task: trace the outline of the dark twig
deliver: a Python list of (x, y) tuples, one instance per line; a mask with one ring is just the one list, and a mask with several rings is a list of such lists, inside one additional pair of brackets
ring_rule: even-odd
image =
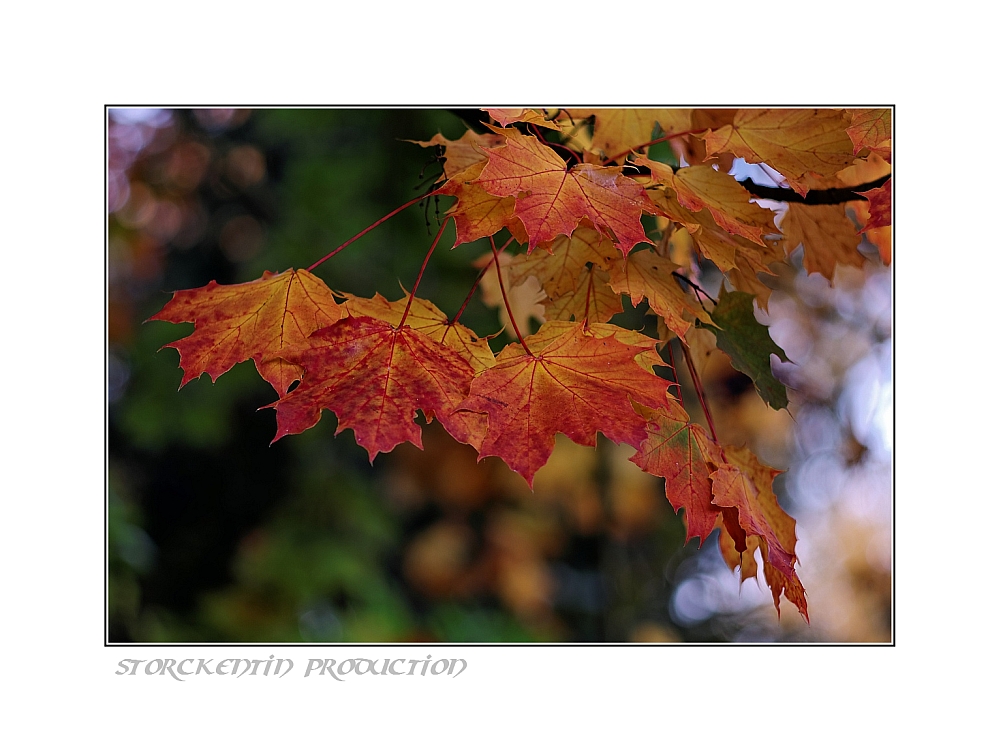
[(808, 191), (804, 197), (790, 188), (771, 187), (758, 185), (748, 178), (738, 182), (755, 197), (792, 203), (800, 203), (808, 205), (834, 205), (859, 200), (867, 200), (860, 193), (880, 187), (890, 179), (891, 174), (861, 185), (845, 188), (820, 189)]
[[(860, 200), (868, 200), (860, 193), (880, 187), (886, 183), (891, 177), (892, 173), (860, 185), (844, 188), (818, 189), (808, 191), (805, 196), (796, 193), (793, 189), (758, 185), (748, 178), (738, 182), (755, 197), (791, 203), (800, 203), (810, 205), (835, 205)], [(631, 164), (625, 164), (636, 170), (636, 176), (643, 175), (648, 177), (651, 173), (648, 167)], [(678, 168), (665, 164), (676, 171)]]
[(675, 271), (671, 272), (673, 276), (681, 280), (697, 291), (704, 295), (708, 299), (717, 305), (719, 303), (702, 288), (685, 276)]

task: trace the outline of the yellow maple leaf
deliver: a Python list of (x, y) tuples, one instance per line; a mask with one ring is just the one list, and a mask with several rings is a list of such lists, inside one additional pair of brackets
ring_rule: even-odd
[(708, 132), (703, 138), (708, 154), (730, 153), (752, 163), (766, 163), (782, 174), (793, 188), (803, 194), (807, 191), (800, 179), (811, 173), (829, 177), (853, 162), (855, 154), (853, 145), (846, 131), (850, 121), (842, 109), (771, 109), (767, 110), (738, 110), (732, 124)]

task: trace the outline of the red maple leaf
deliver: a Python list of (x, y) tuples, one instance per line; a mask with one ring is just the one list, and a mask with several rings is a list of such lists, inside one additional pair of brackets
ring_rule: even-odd
[(662, 213), (647, 197), (642, 186), (622, 174), (622, 168), (600, 167), (589, 164), (578, 164), (567, 170), (565, 162), (555, 151), (532, 136), (525, 136), (513, 130), (497, 130), (507, 138), (506, 146), (486, 150), (488, 161), (475, 183), (496, 197), (516, 197), (514, 215), (520, 219), (527, 231), (529, 252), (540, 243), (549, 241), (560, 235), (571, 236), (583, 219), (587, 219), (600, 231), (609, 237), (625, 256), (638, 242), (649, 242), (641, 224), (641, 213)]
[(865, 232), (877, 228), (892, 225), (891, 210), (891, 178), (885, 184), (877, 188), (860, 193), (868, 199), (869, 220), (861, 231)]
[(448, 432), (459, 441), (479, 447), (486, 426), (481, 414), (454, 411), (468, 393), (474, 368), (454, 350), (405, 325), (398, 329), (388, 322), (365, 316), (350, 316), (333, 325), (315, 332), (310, 338), (310, 348), (301, 352), (298, 360), (306, 372), (299, 388), (270, 406), (277, 410), (278, 429), (274, 440), (306, 430), (318, 422), (323, 408), (334, 412), (338, 419), (337, 433), (347, 428), (353, 429), (358, 444), (367, 449), (370, 460), (407, 440), (422, 449), (421, 428), (413, 421), (419, 408), (428, 421), (437, 418)]
[(716, 468), (724, 464), (721, 449), (699, 425), (691, 423), (687, 414), (678, 405), (670, 404), (666, 409), (650, 410), (638, 408), (639, 412), (649, 420), (648, 435), (630, 460), (646, 472), (664, 478), (666, 497), (676, 512), (685, 509), (686, 542), (697, 536), (701, 546), (715, 527), (722, 509), (713, 503), (711, 476)]
[(531, 484), (534, 474), (548, 459), (554, 447), (556, 433), (563, 433), (580, 445), (595, 446), (598, 430), (615, 442), (638, 446), (646, 436), (646, 420), (635, 412), (630, 401), (651, 407), (665, 404), (669, 398), (667, 391), (668, 382), (647, 371), (636, 362), (636, 357), (648, 352), (656, 343), (650, 339), (650, 347), (625, 345), (614, 337), (593, 335), (581, 324), (542, 325), (538, 333), (523, 340), (531, 355), (519, 343), (508, 345), (497, 357), (497, 364), (474, 379), (469, 396), (458, 409), (486, 413), (490, 419), (479, 457), (498, 456)]

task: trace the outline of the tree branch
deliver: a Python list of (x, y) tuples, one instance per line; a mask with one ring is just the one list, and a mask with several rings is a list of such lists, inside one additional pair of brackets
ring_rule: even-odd
[(758, 185), (749, 178), (739, 181), (741, 185), (756, 197), (792, 203), (801, 203), (809, 205), (830, 205), (844, 203), (857, 200), (867, 200), (859, 193), (881, 187), (891, 178), (890, 174), (864, 184), (848, 188), (837, 188), (808, 191), (804, 197), (790, 188), (778, 188)]

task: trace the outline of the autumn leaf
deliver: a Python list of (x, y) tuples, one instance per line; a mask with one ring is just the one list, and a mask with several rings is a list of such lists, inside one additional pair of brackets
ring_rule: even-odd
[(388, 452), (405, 440), (422, 449), (420, 427), (413, 421), (419, 408), (429, 422), (436, 417), (453, 437), (478, 448), (486, 425), (481, 416), (468, 412), (454, 413), (455, 409), (467, 395), (473, 376), (473, 367), (455, 351), (406, 325), (398, 329), (386, 321), (366, 316), (350, 316), (310, 336), (310, 348), (302, 351), (298, 360), (306, 372), (299, 387), (271, 406), (276, 410), (278, 426), (275, 441), (286, 435), (300, 433), (318, 423), (323, 408), (334, 412), (338, 419), (337, 433), (352, 428), (358, 444), (367, 449), (371, 461), (379, 452)]
[(780, 613), (780, 597), (783, 593), (787, 599), (794, 604), (805, 619), (809, 623), (806, 595), (803, 585), (795, 573), (789, 576), (779, 567), (773, 564), (766, 539), (757, 538), (762, 554), (765, 579), (772, 592), (772, 597), (776, 610)]
[(859, 267), (864, 265), (864, 258), (858, 251), (860, 240), (857, 229), (847, 216), (843, 205), (809, 205), (798, 203), (791, 203), (780, 224), (785, 252), (790, 254), (801, 244), (803, 248), (803, 264), (808, 273), (818, 272), (832, 281), (837, 263)]
[[(598, 323), (588, 322), (583, 326), (582, 335), (599, 338), (612, 337), (622, 344), (633, 347), (638, 347), (640, 351), (635, 357), (635, 362), (648, 372), (655, 375), (654, 367), (663, 366), (664, 362), (657, 352), (659, 341), (632, 329), (627, 329), (608, 323)], [(550, 321), (534, 335), (533, 342), (540, 347), (544, 347), (569, 333), (580, 331), (579, 323), (567, 321)], [(671, 381), (666, 385), (672, 385)]]
[(623, 311), (621, 295), (609, 286), (609, 273), (595, 264), (581, 270), (574, 289), (550, 301), (545, 304), (545, 316), (547, 320), (562, 320), (589, 321), (595, 323), (606, 323), (612, 316)]
[(688, 333), (686, 341), (687, 349), (685, 356), (690, 356), (692, 364), (698, 373), (705, 373), (712, 360), (727, 357), (717, 346), (715, 335), (708, 328), (700, 327), (694, 327)]
[(712, 261), (725, 273), (741, 264), (741, 256), (757, 257), (755, 246), (743, 238), (731, 234), (720, 228), (713, 222), (703, 222), (699, 228), (693, 233), (693, 238), (703, 256)]
[(794, 569), (796, 536), (794, 519), (781, 508), (772, 489), (773, 479), (781, 472), (760, 463), (747, 448), (725, 447), (725, 457), (727, 462), (711, 475), (714, 504), (724, 508), (736, 508), (740, 527), (747, 535), (749, 549), (751, 536), (757, 536), (765, 566), (765, 578), (771, 588), (777, 609), (779, 596), (782, 590), (808, 620), (808, 615), (804, 592)]
[(714, 333), (719, 347), (729, 355), (734, 367), (750, 377), (762, 399), (774, 409), (787, 408), (788, 402), (786, 388), (774, 376), (771, 370), (770, 355), (775, 354), (783, 361), (788, 362), (786, 354), (771, 338), (767, 327), (756, 320), (753, 309), (753, 296), (744, 292), (729, 292), (723, 288), (718, 304), (711, 313), (712, 324), (702, 324)]
[(533, 109), (523, 108), (486, 108), (486, 112), (504, 128), (513, 122), (524, 122), (552, 129), (559, 130), (560, 126), (546, 119), (543, 114)]
[[(406, 320), (407, 326), (427, 335), (430, 339), (453, 349), (471, 365), (476, 374), (495, 365), (495, 358), (486, 340), (478, 337), (471, 329), (451, 320), (432, 302), (413, 296)], [(337, 296), (345, 299), (344, 306), (352, 317), (366, 316), (385, 321), (397, 328), (407, 307), (408, 295), (391, 303), (378, 293), (372, 298), (363, 298), (338, 291)]]
[(742, 158), (751, 163), (766, 163), (782, 174), (793, 188), (804, 195), (807, 190), (798, 179), (812, 173), (829, 177), (853, 162), (855, 151), (847, 132), (848, 121), (843, 110), (829, 109), (770, 109), (766, 110), (738, 110), (732, 123), (707, 133), (703, 138), (709, 155), (726, 152)]
[(658, 223), (661, 233), (660, 246), (666, 239), (666, 256), (681, 269), (682, 273), (687, 273), (698, 267), (697, 252), (697, 246), (691, 233), (687, 228), (676, 224), (664, 218), (658, 218)]
[[(707, 208), (717, 224), (727, 232), (744, 237), (759, 245), (764, 245), (762, 234), (775, 231), (772, 211), (751, 202), (752, 196), (733, 176), (706, 166), (685, 167), (675, 171), (655, 167), (657, 163), (639, 156), (635, 161), (638, 165), (651, 167), (654, 180), (674, 191), (681, 206), (695, 213)], [(678, 216), (677, 220), (690, 222), (693, 217)]]
[[(660, 341), (645, 335), (638, 331), (623, 328), (610, 323), (595, 323), (589, 322), (584, 325), (583, 333), (588, 336), (593, 336), (599, 338), (612, 337), (622, 344), (640, 348), (640, 352), (634, 358), (636, 363), (649, 373), (661, 377), (654, 368), (664, 366), (664, 362), (658, 351)], [(547, 325), (545, 334), (554, 339), (562, 333), (576, 327), (576, 323), (561, 321), (552, 321)], [(667, 381), (668, 386), (674, 385), (672, 381)]]
[[(726, 155), (711, 157), (707, 154), (704, 141), (699, 137), (681, 139), (673, 142), (672, 146), (678, 151), (678, 157), (682, 158), (687, 164), (700, 165), (709, 161), (714, 164), (719, 164), (727, 173), (732, 164), (726, 164)], [(726, 125), (732, 125), (737, 109), (716, 109), (693, 109), (692, 114), (692, 131), (700, 135), (709, 130), (716, 130)]]
[(868, 199), (869, 220), (862, 229), (863, 232), (882, 227), (886, 227), (892, 225), (891, 212), (891, 178), (884, 185), (874, 189), (860, 193)]
[(502, 145), (504, 141), (504, 137), (493, 133), (479, 134), (467, 129), (460, 139), (452, 141), (446, 138), (439, 133), (427, 141), (409, 141), (426, 148), (440, 145), (444, 150), (444, 157), (443, 174), (445, 178), (451, 179), (473, 165), (486, 161), (485, 149)]
[[(674, 189), (666, 186), (664, 189), (652, 188), (648, 191), (649, 198), (661, 211), (663, 215), (679, 224), (689, 232), (703, 255), (714, 262), (724, 273), (740, 264), (740, 255), (748, 255), (752, 258), (759, 258), (762, 253), (767, 253), (768, 245), (764, 244), (764, 232), (760, 233), (759, 241), (752, 242), (743, 236), (726, 231), (718, 224), (707, 207), (695, 212), (681, 204)], [(673, 181), (672, 175), (661, 175), (656, 181), (669, 186)], [(636, 163), (657, 164), (638, 157)]]
[(794, 551), (796, 542), (795, 521), (779, 506), (773, 490), (773, 480), (781, 475), (782, 471), (763, 464), (748, 447), (725, 446), (725, 462), (739, 469), (743, 476), (751, 481), (756, 492), (756, 508), (754, 512), (759, 519), (758, 527), (770, 531), (764, 534), (741, 523), (741, 527), (749, 534), (758, 534), (789, 553), (791, 558), (795, 558)]
[[(303, 345), (310, 334), (341, 319), (344, 313), (323, 281), (306, 271), (290, 269), (279, 274), (267, 272), (258, 280), (236, 285), (220, 285), (213, 281), (203, 287), (175, 292), (172, 299), (156, 314), (149, 319), (175, 323), (194, 322), (195, 330), (191, 335), (168, 345), (178, 350), (183, 371), (181, 386), (207, 372), (213, 381), (238, 363), (252, 358), (261, 376), (271, 384), (280, 395), (285, 394), (292, 383), (301, 377), (301, 367), (287, 358), (298, 347)], [(286, 358), (277, 357), (279, 351), (286, 353)]]
[(652, 410), (638, 406), (637, 410), (649, 421), (647, 436), (630, 460), (646, 472), (664, 478), (666, 496), (676, 513), (683, 509), (686, 529), (686, 542), (697, 536), (702, 545), (716, 525), (721, 509), (712, 502), (712, 487), (710, 478), (715, 469), (725, 463), (720, 447), (711, 439), (699, 425), (691, 423), (687, 414), (677, 405), (671, 404), (664, 408)]
[(851, 118), (851, 122), (846, 131), (854, 146), (854, 154), (857, 155), (861, 150), (866, 148), (887, 161), (891, 159), (891, 111), (887, 109), (854, 109), (849, 111)]
[(599, 167), (588, 164), (577, 164), (568, 170), (562, 158), (553, 150), (534, 137), (522, 135), (513, 130), (503, 130), (507, 144), (488, 151), (488, 162), (475, 183), (496, 197), (515, 197), (514, 213), (522, 222), (527, 233), (529, 253), (539, 244), (563, 235), (570, 236), (584, 218), (589, 219), (596, 228), (611, 238), (624, 256), (639, 242), (648, 242), (640, 220), (643, 212), (654, 214), (659, 211), (648, 199), (642, 186), (622, 174), (621, 168)]
[(764, 245), (762, 234), (774, 232), (773, 212), (751, 201), (752, 196), (734, 177), (706, 166), (680, 168), (675, 174), (673, 183), (679, 202), (696, 212), (706, 207), (721, 228), (730, 233), (744, 237), (759, 245)]
[(610, 273), (610, 286), (615, 292), (629, 295), (633, 305), (637, 305), (642, 299), (647, 299), (651, 309), (662, 318), (669, 329), (683, 339), (695, 320), (701, 320), (706, 323), (712, 321), (704, 309), (680, 288), (672, 273), (679, 267), (670, 261), (645, 249), (630, 254), (627, 258), (614, 264)]
[(720, 530), (719, 543), (720, 551), (724, 560), (732, 571), (740, 568), (740, 577), (741, 583), (749, 579), (754, 579), (757, 575), (758, 568), (754, 552), (759, 549), (760, 538), (753, 536), (746, 540), (746, 549), (742, 551), (737, 550), (737, 545), (735, 540), (721, 521), (721, 516), (717, 526)]
[(554, 324), (546, 323), (537, 333), (524, 339), (530, 354), (518, 343), (508, 345), (497, 357), (497, 365), (474, 378), (469, 396), (458, 408), (488, 414), (488, 431), (480, 452), (480, 458), (497, 455), (531, 484), (535, 473), (546, 462), (554, 447), (556, 433), (563, 433), (580, 445), (595, 446), (598, 430), (614, 442), (638, 446), (645, 437), (646, 421), (632, 409), (630, 399), (643, 406), (655, 407), (667, 403), (667, 383), (636, 364), (635, 358), (644, 352), (644, 347), (624, 345), (613, 336), (599, 337), (587, 335), (582, 323), (560, 328), (554, 338), (550, 332)]
[(609, 158), (614, 157), (624, 158), (630, 150), (646, 144), (651, 140), (654, 127), (658, 124), (664, 135), (689, 131), (692, 127), (692, 109), (619, 109), (568, 109), (567, 114), (575, 120), (595, 117), (594, 124), (593, 148), (600, 150)]
[[(659, 341), (631, 329), (625, 329), (610, 323), (589, 323), (582, 326), (579, 322), (559, 321), (546, 322), (536, 334), (532, 335), (532, 342), (538, 347), (543, 349), (570, 334), (579, 332), (584, 336), (600, 338), (613, 337), (623, 344), (634, 347), (638, 347), (641, 351), (636, 354), (636, 361), (642, 363), (646, 352), (655, 352)], [(663, 361), (657, 358), (659, 365)]]
[[(767, 310), (769, 298), (774, 288), (766, 282), (777, 283), (777, 278), (773, 271), (763, 264), (760, 260), (755, 258), (745, 250), (736, 257), (737, 265), (726, 272), (726, 277), (737, 291), (751, 295), (762, 310)], [(761, 274), (765, 274), (762, 280)]]
[(548, 297), (554, 300), (575, 289), (581, 274), (589, 263), (606, 269), (610, 268), (612, 259), (621, 259), (621, 255), (607, 238), (592, 228), (580, 225), (571, 237), (559, 236), (550, 242), (538, 246), (533, 253), (514, 256), (509, 266), (511, 284), (521, 284), (529, 275), (537, 278)]
[(872, 153), (863, 159), (855, 159), (853, 164), (836, 173), (835, 177), (836, 183), (827, 187), (835, 187), (852, 189), (856, 186), (890, 177), (892, 170), (891, 165), (883, 158), (877, 154)]
[(876, 246), (881, 260), (887, 266), (891, 264), (892, 248), (892, 227), (881, 227), (869, 230), (865, 233), (868, 240)]
[(456, 230), (456, 239), (453, 247), (485, 237), (492, 236), (501, 229), (508, 228), (520, 242), (527, 242), (527, 237), (520, 221), (515, 215), (515, 199), (508, 197), (499, 197), (488, 192), (476, 182), (485, 165), (486, 162), (474, 164), (448, 180), (441, 188), (441, 194), (454, 196), (458, 202), (447, 211), (447, 215), (454, 218)]

